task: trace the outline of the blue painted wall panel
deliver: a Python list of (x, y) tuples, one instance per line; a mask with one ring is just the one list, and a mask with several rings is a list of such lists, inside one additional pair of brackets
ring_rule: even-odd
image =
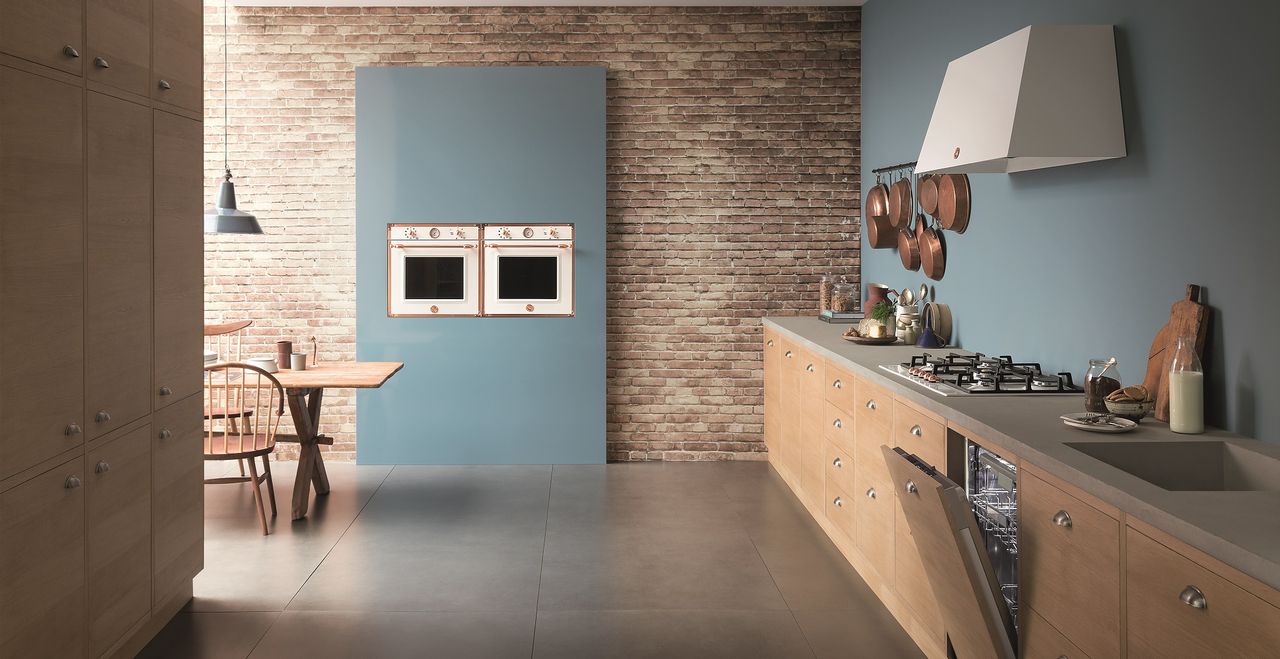
[[(356, 132), (357, 200), (357, 355), (360, 360), (402, 360), (407, 366), (382, 389), (358, 393), (357, 461), (361, 463), (470, 464), (602, 463), (605, 449), (605, 69), (597, 67), (511, 67), (411, 68), (357, 68)], [(575, 224), (575, 316), (571, 318), (387, 318), (385, 226), (387, 222), (569, 222)]]
[[(937, 286), (938, 300), (952, 304), (959, 339), (965, 348), (1043, 360), (1045, 368), (1083, 374), (1089, 357), (1118, 356), (1125, 382), (1141, 381), (1151, 340), (1188, 282), (1205, 284), (1215, 315), (1210, 337), (1209, 421), (1247, 435), (1280, 442), (1280, 385), (1280, 352), (1275, 347), (1280, 321), (1280, 257), (1280, 208), (1275, 195), (1280, 178), (1280, 43), (1273, 34), (1280, 23), (1280, 3), (1234, 0), (1212, 3), (1158, 0), (873, 0), (864, 7), (862, 26), (862, 132), (863, 190), (874, 181), (871, 168), (916, 159), (948, 61), (1033, 23), (1115, 23), (1129, 157), (1124, 159), (1014, 174), (972, 175), (974, 210), (968, 233), (949, 237), (947, 275)], [(863, 244), (863, 281), (919, 286), (924, 276), (904, 271), (894, 250), (874, 250)]]

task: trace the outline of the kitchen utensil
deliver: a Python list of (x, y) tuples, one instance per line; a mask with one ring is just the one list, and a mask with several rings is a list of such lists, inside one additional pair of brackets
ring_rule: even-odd
[(921, 211), (935, 217), (938, 209), (938, 178), (934, 175), (925, 175), (920, 179), (917, 194), (917, 200)]
[(1136, 423), (1146, 416), (1154, 409), (1155, 401), (1129, 402), (1105, 401), (1107, 412), (1133, 421)]
[(1171, 309), (1169, 322), (1157, 332), (1150, 348), (1144, 384), (1156, 397), (1155, 418), (1161, 421), (1169, 421), (1169, 389), (1168, 372), (1178, 336), (1190, 336), (1194, 338), (1196, 353), (1203, 359), (1205, 339), (1210, 317), (1210, 308), (1199, 302), (1202, 288), (1198, 285), (1188, 284), (1185, 298), (1174, 303)]
[(880, 181), (881, 176), (877, 175), (876, 184), (868, 193), (864, 209), (864, 226), (869, 245), (873, 248), (889, 248), (894, 246), (896, 236), (888, 216), (889, 211), (888, 202), (889, 188)]
[(306, 353), (299, 353), (295, 352), (290, 355), (290, 364), (291, 370), (297, 370), (302, 371), (306, 370), (307, 366)]
[(292, 342), (288, 340), (276, 341), (276, 362), (280, 368), (290, 368), (290, 355), (293, 353)]
[(910, 271), (919, 271), (921, 258), (919, 241), (916, 234), (906, 227), (898, 229), (898, 250), (903, 267)]
[(943, 228), (958, 233), (964, 233), (968, 226), (971, 209), (971, 200), (969, 180), (966, 174), (945, 174), (940, 176), (937, 185), (938, 189), (937, 218)]
[(931, 348), (939, 348), (944, 346), (943, 342), (939, 339), (933, 329), (926, 323), (916, 342), (916, 347)]
[(910, 179), (904, 176), (890, 186), (888, 195), (889, 207), (888, 217), (892, 227), (899, 228), (905, 227), (910, 223), (913, 200), (912, 187)]
[(928, 304), (929, 292), (929, 285), (926, 283), (922, 283), (919, 290), (919, 301), (922, 306)]
[(1086, 412), (1065, 414), (1060, 417), (1064, 425), (1089, 432), (1106, 433), (1110, 434), (1128, 432), (1136, 428), (1138, 424), (1134, 421), (1112, 414), (1105, 414)]
[(915, 292), (910, 288), (904, 288), (902, 292), (899, 295), (899, 306), (914, 306), (915, 302)]
[(269, 373), (275, 373), (279, 371), (278, 363), (276, 359), (271, 357), (261, 357), (259, 358), (251, 358), (247, 360), (248, 364), (259, 368)]
[(945, 273), (945, 244), (941, 236), (941, 232), (935, 228), (926, 226), (926, 217), (922, 214), (917, 216), (917, 221), (922, 227), (920, 238), (921, 268), (926, 277), (936, 281), (942, 279)]
[(859, 344), (866, 345), (890, 345), (898, 342), (898, 337), (892, 334), (881, 337), (853, 336), (842, 336), (845, 340)]

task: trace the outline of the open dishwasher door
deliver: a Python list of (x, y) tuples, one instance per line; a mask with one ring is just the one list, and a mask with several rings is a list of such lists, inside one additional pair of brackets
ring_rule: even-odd
[(882, 450), (898, 494), (898, 499), (922, 559), (922, 563), (942, 616), (951, 650), (958, 659), (1015, 659), (1013, 626), (964, 489), (916, 457), (899, 448), (883, 446)]

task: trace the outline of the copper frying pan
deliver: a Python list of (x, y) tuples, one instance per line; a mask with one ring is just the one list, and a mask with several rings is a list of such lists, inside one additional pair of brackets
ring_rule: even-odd
[(937, 185), (937, 193), (938, 199), (936, 216), (942, 228), (963, 234), (969, 223), (971, 207), (971, 200), (969, 180), (966, 174), (946, 174), (940, 176)]
[(908, 178), (904, 177), (890, 185), (888, 198), (889, 204), (889, 211), (888, 216), (891, 226), (895, 228), (904, 228), (910, 224), (913, 199), (912, 186)]
[(919, 207), (924, 213), (933, 216), (937, 216), (938, 204), (938, 181), (936, 175), (925, 175), (920, 180), (917, 192), (917, 199)]
[[(919, 238), (908, 224), (898, 229), (897, 244), (902, 264), (908, 271), (916, 271), (920, 269), (921, 263), (921, 255)], [(919, 229), (919, 223), (916, 228)]]
[(889, 188), (881, 182), (877, 175), (877, 183), (868, 192), (864, 207), (864, 220), (863, 224), (869, 245), (873, 248), (883, 248), (892, 247), (895, 243), (895, 236), (888, 217), (888, 208)]
[[(934, 227), (924, 227), (919, 238), (921, 268), (927, 278), (937, 281), (942, 279), (945, 273), (945, 245), (940, 231)], [(923, 226), (926, 218), (920, 214), (916, 220)]]

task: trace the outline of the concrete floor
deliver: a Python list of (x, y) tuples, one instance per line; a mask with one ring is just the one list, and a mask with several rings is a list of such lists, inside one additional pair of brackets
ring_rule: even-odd
[(472, 657), (835, 658), (920, 656), (911, 641), (769, 467), (762, 463), (640, 463), (599, 466), (383, 466), (328, 465), (333, 493), (314, 504), (310, 518), (291, 524), (287, 514), (294, 464), (276, 463), (279, 516), (269, 537), (260, 534), (247, 484), (206, 486), (206, 567), (194, 582), (195, 598), (142, 653), (142, 657)]

